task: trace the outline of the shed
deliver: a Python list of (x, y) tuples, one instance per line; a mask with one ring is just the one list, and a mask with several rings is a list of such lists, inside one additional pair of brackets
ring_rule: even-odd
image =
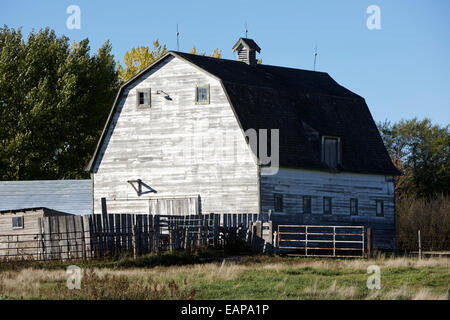
[(6, 258), (17, 257), (21, 258), (30, 255), (34, 255), (39, 247), (37, 243), (41, 227), (40, 224), (40, 218), (54, 216), (63, 216), (72, 215), (72, 214), (58, 211), (43, 207), (39, 207), (35, 208), (28, 208), (13, 210), (4, 210), (0, 211), (0, 259)]

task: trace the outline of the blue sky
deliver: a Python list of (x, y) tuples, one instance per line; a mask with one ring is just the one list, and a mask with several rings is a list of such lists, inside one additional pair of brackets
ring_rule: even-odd
[[(307, 69), (313, 69), (314, 47), (318, 47), (317, 70), (329, 73), (337, 82), (365, 98), (376, 121), (427, 117), (442, 125), (450, 124), (450, 0), (419, 1), (392, 0), (292, 1), (237, 1), (233, 0), (219, 1), (182, 0), (178, 1), (97, 1), (74, 0), (10, 1), (0, 0), (0, 24), (13, 28), (21, 27), (24, 33), (48, 26), (75, 41), (88, 37), (94, 51), (107, 39), (111, 40), (116, 60), (122, 60), (125, 52), (133, 47), (144, 45), (151, 46), (155, 38), (167, 45), (168, 49), (176, 50), (176, 23), (180, 24), (180, 51), (190, 51), (194, 43), (198, 51), (210, 54), (216, 47), (222, 50), (223, 58), (235, 59), (231, 49), (238, 38), (244, 35), (246, 21), (248, 25), (248, 38), (253, 38), (260, 46), (263, 63)], [(70, 30), (66, 27), (67, 7), (74, 4), (81, 8), (81, 29)], [(381, 30), (369, 30), (365, 24), (369, 15), (365, 12), (369, 5), (378, 5), (381, 11)]]

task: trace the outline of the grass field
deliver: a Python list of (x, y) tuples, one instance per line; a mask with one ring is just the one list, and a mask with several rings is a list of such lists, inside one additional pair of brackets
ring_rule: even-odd
[[(411, 258), (381, 258), (369, 261), (363, 260), (343, 260), (257, 256), (250, 256), (234, 261), (176, 266), (157, 266), (149, 268), (141, 263), (141, 267), (131, 264), (89, 263), (83, 266), (83, 276), (80, 290), (69, 290), (66, 286), (67, 275), (63, 265), (48, 267), (40, 265), (8, 269), (0, 268), (0, 298), (5, 299), (224, 299), (228, 300), (237, 299), (448, 299), (448, 291), (450, 287), (449, 258), (438, 258), (418, 260)], [(366, 285), (367, 278), (371, 275), (366, 272), (369, 265), (378, 265), (381, 271), (381, 289), (369, 290)]]

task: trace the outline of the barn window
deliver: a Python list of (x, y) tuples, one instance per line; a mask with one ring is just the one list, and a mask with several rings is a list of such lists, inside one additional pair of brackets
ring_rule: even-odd
[(350, 215), (357, 216), (358, 214), (358, 199), (354, 198), (351, 198), (350, 201)]
[(331, 214), (332, 212), (332, 198), (330, 197), (324, 197), (323, 200), (323, 210), (324, 214)]
[(337, 167), (341, 162), (341, 153), (340, 138), (338, 137), (333, 137), (323, 136), (322, 139), (322, 160), (324, 164), (331, 168), (337, 168)]
[(311, 212), (312, 203), (311, 200), (311, 196), (303, 196), (303, 213), (306, 214), (310, 214)]
[(149, 89), (146, 89), (142, 90), (137, 90), (137, 100), (136, 102), (137, 106), (145, 106), (150, 107), (151, 103), (151, 90)]
[(376, 200), (376, 216), (383, 217), (384, 215), (384, 202), (381, 200)]
[(12, 227), (15, 228), (23, 228), (23, 216), (16, 216), (12, 217)]
[(210, 89), (209, 85), (204, 85), (200, 86), (197, 86), (196, 89), (195, 96), (195, 100), (197, 104), (209, 104), (210, 102)]
[(282, 212), (283, 210), (283, 195), (279, 194), (275, 194), (274, 197), (274, 204), (275, 212)]

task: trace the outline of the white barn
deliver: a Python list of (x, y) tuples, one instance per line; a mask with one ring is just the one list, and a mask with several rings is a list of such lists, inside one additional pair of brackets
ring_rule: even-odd
[[(363, 225), (372, 227), (377, 247), (395, 248), (395, 206), (393, 177), (398, 174), (389, 157), (364, 99), (336, 83), (327, 73), (258, 64), (255, 53), (261, 50), (253, 40), (241, 38), (233, 48), (237, 53), (237, 61), (207, 57), (172, 51), (167, 53), (120, 88), (94, 155), (87, 168), (92, 174), (94, 213), (101, 213), (101, 198), (105, 198), (109, 213), (146, 213), (175, 214), (198, 213), (261, 213), (272, 209), (272, 219), (275, 224), (282, 222), (310, 224)], [(257, 153), (254, 137), (264, 142), (265, 129), (270, 141), (259, 145)]]

